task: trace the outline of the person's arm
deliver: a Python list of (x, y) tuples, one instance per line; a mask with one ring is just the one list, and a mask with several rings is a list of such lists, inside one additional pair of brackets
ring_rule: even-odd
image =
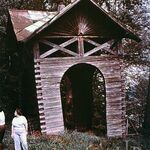
[(24, 116), (24, 123), (26, 132), (28, 133), (28, 123), (26, 118)]
[(13, 124), (12, 122), (11, 131), (11, 136), (13, 139), (14, 135), (14, 129)]
[(4, 121), (4, 126), (5, 124), (5, 114), (3, 110), (3, 114), (4, 118), (3, 117)]

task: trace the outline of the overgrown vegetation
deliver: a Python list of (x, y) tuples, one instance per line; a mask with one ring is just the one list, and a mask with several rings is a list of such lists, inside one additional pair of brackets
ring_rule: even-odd
[[(99, 137), (92, 135), (89, 133), (81, 133), (74, 131), (73, 132), (69, 131), (65, 131), (64, 133), (60, 133), (59, 135), (48, 136), (39, 134), (38, 132), (28, 136), (28, 138), (29, 150), (134, 150), (132, 149), (139, 150), (149, 150), (150, 148), (150, 139), (145, 139), (142, 137), (133, 137), (121, 139), (117, 138), (113, 139), (109, 139), (106, 137)], [(13, 148), (13, 142), (10, 136), (10, 132), (9, 134), (8, 130), (4, 140), (5, 147), (12, 148)]]

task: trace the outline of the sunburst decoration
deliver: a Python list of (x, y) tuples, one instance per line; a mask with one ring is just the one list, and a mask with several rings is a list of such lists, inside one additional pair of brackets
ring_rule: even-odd
[(57, 23), (57, 26), (56, 24), (54, 29), (50, 31), (50, 34), (66, 36), (73, 35), (92, 35), (96, 33), (94, 30), (95, 30), (95, 26), (92, 20), (93, 19), (87, 18), (89, 17), (78, 13), (76, 15), (68, 16), (64, 19), (62, 20), (59, 21), (61, 22)]
[(78, 22), (78, 35), (81, 35), (79, 34), (84, 35), (90, 32), (91, 31), (92, 31), (91, 27), (89, 26), (91, 26), (88, 22), (86, 18), (83, 17), (79, 17)]

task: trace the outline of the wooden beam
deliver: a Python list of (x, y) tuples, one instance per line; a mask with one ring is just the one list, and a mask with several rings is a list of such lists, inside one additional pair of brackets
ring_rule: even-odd
[(39, 53), (39, 43), (36, 41), (33, 47), (34, 59), (38, 59), (40, 54)]
[(78, 50), (79, 56), (83, 56), (84, 54), (84, 43), (83, 38), (84, 37), (80, 36), (78, 38)]
[(90, 39), (85, 38), (84, 40), (89, 43), (95, 46), (97, 46), (97, 47), (91, 50), (84, 54), (84, 56), (88, 56), (98, 51), (103, 49), (104, 47), (104, 50), (112, 54), (116, 55), (117, 54), (110, 49), (110, 44), (106, 43), (102, 44), (102, 45)]
[(45, 44), (53, 47), (54, 48), (50, 50), (41, 55), (40, 58), (44, 58), (49, 55), (59, 50), (60, 50), (64, 52), (74, 56), (78, 56), (78, 54), (69, 50), (63, 47), (67, 47), (65, 46), (69, 45), (77, 40), (76, 38), (73, 38), (65, 42), (60, 45), (55, 44), (46, 40), (41, 40), (40, 42), (44, 43)]
[[(55, 36), (48, 35), (46, 36), (42, 37), (47, 39), (48, 37), (48, 39), (51, 38), (75, 38), (73, 37), (77, 38), (80, 36), (57, 36), (53, 35)], [(84, 38), (103, 38), (105, 37), (95, 36), (81, 36)]]
[[(50, 55), (55, 52), (59, 50), (60, 49), (54, 48), (51, 49), (41, 55), (40, 54), (40, 58), (44, 58), (48, 56), (49, 55)], [(76, 41), (78, 39), (75, 37), (65, 42), (60, 45), (61, 47), (65, 47)]]
[(88, 56), (104, 48), (108, 48), (109, 46), (109, 44), (107, 43), (105, 43), (101, 45), (96, 47), (93, 49), (85, 53), (84, 56)]

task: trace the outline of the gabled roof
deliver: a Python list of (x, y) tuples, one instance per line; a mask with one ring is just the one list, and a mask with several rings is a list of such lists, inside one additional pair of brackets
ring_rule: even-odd
[(41, 11), (25, 10), (20, 10), (10, 9), (9, 12), (11, 20), (13, 27), (17, 40), (18, 41), (25, 41), (29, 39), (34, 33), (39, 32), (39, 29), (43, 26), (55, 16), (59, 12), (51, 12)]
[(76, 5), (82, 2), (85, 2), (90, 5), (93, 5), (99, 9), (100, 13), (102, 13), (108, 18), (112, 20), (112, 22), (116, 23), (120, 28), (126, 32), (125, 38), (129, 38), (133, 39), (137, 41), (140, 41), (140, 38), (134, 33), (130, 30), (128, 29), (120, 23), (113, 17), (105, 11), (94, 2), (91, 0), (75, 0), (75, 1), (66, 6), (66, 7), (59, 12), (52, 12), (40, 11), (22, 10), (9, 10), (10, 17), (13, 27), (17, 40), (18, 41), (27, 41), (45, 29), (49, 26), (54, 22), (60, 18), (60, 17), (66, 13)]

